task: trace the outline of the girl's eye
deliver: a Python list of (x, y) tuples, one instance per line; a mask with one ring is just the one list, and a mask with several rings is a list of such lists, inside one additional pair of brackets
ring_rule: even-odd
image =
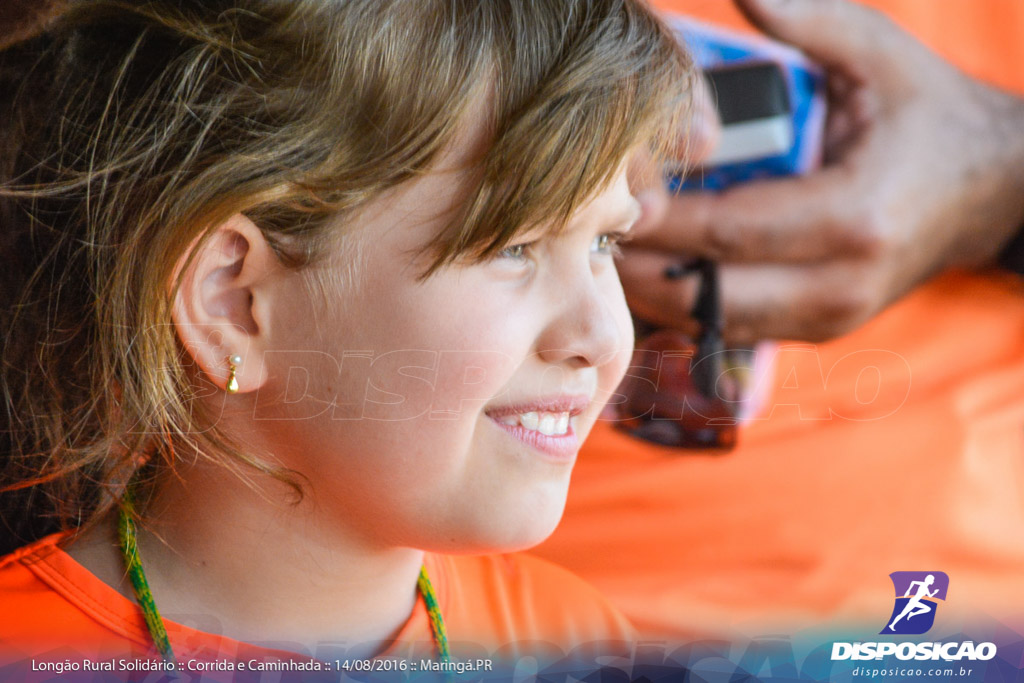
[[(630, 235), (625, 232), (610, 232), (597, 235), (591, 245), (591, 253), (616, 256), (620, 254), (619, 244), (629, 239)], [(525, 242), (505, 247), (498, 254), (499, 258), (521, 261), (527, 257), (534, 242)]]
[(502, 249), (499, 253), (499, 257), (517, 260), (524, 258), (529, 247), (530, 243), (519, 243), (521, 244), (512, 245)]
[(592, 252), (616, 256), (621, 253), (620, 244), (626, 241), (629, 237), (628, 233), (622, 232), (611, 232), (601, 234), (595, 237), (591, 249)]

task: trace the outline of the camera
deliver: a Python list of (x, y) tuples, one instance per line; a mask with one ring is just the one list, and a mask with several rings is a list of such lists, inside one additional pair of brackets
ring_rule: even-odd
[[(820, 165), (826, 112), (825, 77), (823, 70), (797, 50), (760, 36), (744, 34), (675, 16), (667, 18), (679, 38), (688, 47), (712, 92), (722, 126), (720, 138), (708, 157), (693, 168), (671, 170), (667, 176), (668, 187), (675, 192), (721, 192), (739, 183), (806, 173)], [(722, 338), (723, 323), (716, 263), (703, 259), (687, 259), (681, 255), (681, 264), (666, 277), (700, 277), (700, 284), (692, 315), (701, 329), (694, 340), (674, 330), (652, 328), (641, 320), (635, 321), (638, 337), (631, 367), (617, 392), (622, 400), (615, 404), (617, 426), (635, 437), (670, 447), (724, 453), (736, 446), (739, 426), (756, 415), (770, 389), (772, 342), (762, 342), (752, 347), (727, 347)]]

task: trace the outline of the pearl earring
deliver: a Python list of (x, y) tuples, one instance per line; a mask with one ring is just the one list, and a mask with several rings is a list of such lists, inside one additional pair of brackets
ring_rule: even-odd
[(229, 375), (226, 387), (228, 393), (233, 394), (238, 392), (239, 386), (236, 377), (236, 370), (242, 361), (241, 355), (231, 355), (228, 359), (229, 369)]

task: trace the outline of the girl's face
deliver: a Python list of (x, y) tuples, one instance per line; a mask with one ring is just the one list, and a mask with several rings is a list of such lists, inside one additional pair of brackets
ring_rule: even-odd
[(426, 263), (413, 254), (441, 230), (462, 186), (458, 172), (438, 172), (414, 180), (372, 203), (354, 222), (340, 227), (346, 242), (325, 261), (318, 281), (335, 281), (311, 296), (309, 272), (290, 280), (292, 306), (276, 307), (271, 324), (281, 342), (265, 357), (270, 376), (255, 398), (254, 427), (286, 464), (308, 477), (311, 501), (350, 532), (370, 542), (450, 552), (509, 550), (537, 544), (554, 529), (562, 513), (576, 452), (624, 372), (631, 354), (633, 330), (612, 257), (614, 242), (640, 215), (623, 173), (579, 211), (561, 235), (527, 235), (489, 262), (446, 266), (424, 281), (416, 280)]

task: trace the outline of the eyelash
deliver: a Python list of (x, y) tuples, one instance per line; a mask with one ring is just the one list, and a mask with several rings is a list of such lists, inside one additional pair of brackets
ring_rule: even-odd
[[(631, 235), (625, 232), (615, 231), (598, 235), (595, 239), (597, 241), (605, 240), (605, 245), (595, 250), (596, 252), (610, 255), (615, 258), (621, 254), (621, 249), (620, 245), (630, 239)], [(509, 246), (501, 250), (497, 256), (516, 260), (523, 259), (528, 251), (537, 241), (521, 243)]]

